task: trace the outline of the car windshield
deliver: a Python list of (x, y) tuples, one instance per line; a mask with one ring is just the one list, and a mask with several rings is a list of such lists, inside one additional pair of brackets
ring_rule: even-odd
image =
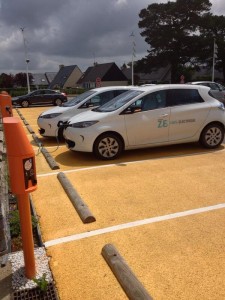
[(96, 91), (90, 91), (92, 90), (88, 91), (87, 91), (79, 95), (74, 98), (63, 104), (64, 107), (69, 107), (74, 106), (78, 104), (84, 100), (88, 97), (96, 93)]
[(116, 110), (124, 105), (134, 98), (142, 93), (143, 93), (143, 91), (135, 90), (132, 90), (125, 92), (118, 96), (114, 98), (108, 102), (101, 106), (95, 109), (93, 109), (93, 111), (102, 112), (110, 112)]

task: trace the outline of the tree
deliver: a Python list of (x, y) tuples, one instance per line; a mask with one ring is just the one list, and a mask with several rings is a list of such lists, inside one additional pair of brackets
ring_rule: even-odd
[(2, 73), (0, 76), (0, 88), (9, 88), (13, 87), (13, 76), (12, 74), (8, 75), (9, 74)]
[(198, 62), (196, 58), (201, 50), (198, 46), (201, 39), (198, 29), (199, 29), (201, 18), (206, 14), (208, 14), (211, 6), (210, 0), (177, 0), (174, 2), (163, 3), (157, 4), (155, 3), (148, 6), (147, 9), (142, 9), (139, 15), (141, 19), (138, 25), (142, 30), (141, 35), (145, 37), (145, 41), (151, 46), (147, 56), (138, 62), (137, 68), (148, 72), (156, 67), (171, 65), (171, 82), (179, 82), (180, 70), (188, 63), (194, 67)]
[(26, 87), (27, 83), (27, 80), (26, 73), (17, 73), (14, 78), (14, 84), (19, 87)]
[[(20, 72), (22, 73), (17, 73), (14, 77), (14, 84), (18, 86), (19, 87), (26, 87), (27, 85), (27, 77), (26, 73), (24, 73)], [(29, 73), (29, 81), (30, 83), (33, 78), (32, 74)]]

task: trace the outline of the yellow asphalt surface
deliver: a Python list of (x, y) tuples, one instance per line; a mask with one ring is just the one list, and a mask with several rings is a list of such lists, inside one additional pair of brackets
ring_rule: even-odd
[[(43, 239), (46, 244), (47, 252), (50, 257), (50, 265), (61, 300), (88, 299), (112, 299), (119, 300), (127, 297), (102, 256), (101, 251), (104, 246), (109, 243), (115, 246), (140, 281), (154, 299), (225, 299), (225, 208), (209, 210), (208, 208), (225, 203), (225, 149), (223, 144), (217, 151), (206, 151), (196, 144), (165, 147), (125, 152), (118, 160), (111, 162), (98, 161), (90, 154), (69, 152), (63, 144), (57, 145), (54, 139), (45, 139), (40, 137), (44, 145), (60, 166), (60, 170), (52, 171), (29, 133), (25, 127), (28, 138), (35, 149), (38, 180), (38, 189), (31, 195), (39, 218)], [(96, 223), (83, 224), (60, 184), (57, 178), (57, 172), (64, 172), (96, 218)], [(19, 109), (38, 136), (36, 117), (48, 107)], [(185, 212), (205, 208), (205, 212), (176, 217), (175, 213)], [(111, 228), (106, 234), (100, 231), (92, 235), (97, 230)], [(63, 242), (63, 238), (72, 236), (71, 241)], [(140, 222), (139, 226), (132, 225), (136, 220)], [(132, 224), (128, 227), (122, 228), (122, 224)], [(160, 217), (157, 223), (154, 217)], [(141, 221), (151, 220), (145, 224)], [(14, 110), (14, 116), (18, 115)], [(118, 226), (117, 230), (112, 226)], [(51, 245), (52, 240), (56, 243)]]

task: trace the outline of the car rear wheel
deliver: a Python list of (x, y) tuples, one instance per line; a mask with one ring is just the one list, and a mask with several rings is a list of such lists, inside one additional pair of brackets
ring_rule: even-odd
[(221, 125), (214, 123), (215, 124), (211, 124), (205, 127), (202, 132), (200, 138), (200, 142), (205, 148), (209, 148), (212, 149), (218, 147), (223, 142), (224, 136), (224, 129)]
[(93, 151), (96, 157), (103, 160), (112, 160), (116, 158), (120, 155), (123, 150), (123, 144), (121, 138), (115, 134), (111, 133), (105, 133), (107, 134), (103, 134), (97, 138), (94, 144)]
[(29, 102), (30, 101), (25, 100), (21, 101), (21, 105), (24, 109), (25, 108), (29, 107)]
[(54, 104), (57, 106), (61, 106), (62, 104), (62, 100), (58, 98), (58, 99), (55, 100)]

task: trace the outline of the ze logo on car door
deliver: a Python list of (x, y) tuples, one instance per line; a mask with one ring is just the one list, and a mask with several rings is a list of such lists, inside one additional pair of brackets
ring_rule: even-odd
[(168, 120), (160, 119), (158, 121), (158, 126), (157, 127), (159, 128), (168, 127)]

